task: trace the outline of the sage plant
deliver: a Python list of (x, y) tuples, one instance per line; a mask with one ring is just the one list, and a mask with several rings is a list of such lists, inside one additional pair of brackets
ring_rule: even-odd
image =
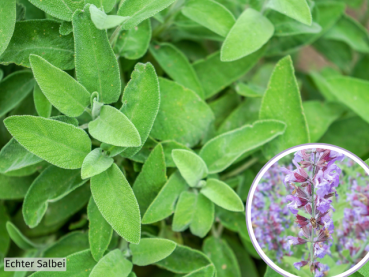
[(297, 236), (289, 236), (288, 238), (291, 245), (304, 245), (308, 243), (309, 251), (304, 255), (303, 260), (294, 264), (298, 270), (302, 267), (308, 265), (315, 277), (322, 277), (329, 267), (319, 262), (316, 258), (321, 258), (330, 253), (330, 240), (332, 240), (332, 234), (334, 231), (334, 225), (332, 219), (332, 213), (334, 209), (332, 205), (332, 198), (338, 195), (336, 189), (339, 185), (341, 170), (335, 163), (335, 161), (342, 160), (345, 156), (339, 152), (318, 148), (314, 149), (303, 150), (296, 152), (293, 161), (296, 169), (292, 171), (287, 169), (284, 170), (285, 174), (284, 182), (293, 186), (293, 191), (286, 197), (290, 201), (287, 205), (291, 213), (296, 217), (295, 221), (299, 227), (300, 231)]

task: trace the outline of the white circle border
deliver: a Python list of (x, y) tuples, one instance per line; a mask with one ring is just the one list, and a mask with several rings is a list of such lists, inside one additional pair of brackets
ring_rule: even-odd
[[(246, 209), (246, 223), (249, 235), (252, 243), (255, 249), (263, 260), (274, 270), (280, 274), (286, 277), (299, 277), (288, 272), (284, 270), (275, 264), (264, 252), (257, 241), (253, 231), (251, 219), (251, 214), (252, 200), (254, 196), (256, 188), (261, 179), (269, 168), (275, 163), (285, 156), (298, 151), (306, 149), (317, 148), (323, 148), (339, 152), (350, 158), (360, 165), (365, 171), (369, 176), (369, 166), (362, 160), (357, 156), (349, 151), (343, 148), (336, 146), (328, 144), (322, 143), (308, 143), (306, 144), (298, 145), (287, 149), (278, 154), (268, 161), (258, 173), (253, 182), (251, 187), (247, 198)], [(338, 275), (332, 277), (347, 277), (351, 275), (361, 268), (369, 259), (369, 251), (366, 256), (358, 263), (353, 267), (346, 271)]]

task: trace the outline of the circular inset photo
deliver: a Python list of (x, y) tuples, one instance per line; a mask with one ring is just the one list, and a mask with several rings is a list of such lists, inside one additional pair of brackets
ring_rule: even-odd
[(369, 168), (362, 160), (350, 152), (335, 146), (323, 144), (306, 144), (289, 149), (273, 158), (264, 166), (255, 179), (249, 193), (246, 211), (246, 218), (249, 234), (255, 248), (267, 264), (276, 271), (285, 276), (319, 277), (350, 276), (369, 260)]

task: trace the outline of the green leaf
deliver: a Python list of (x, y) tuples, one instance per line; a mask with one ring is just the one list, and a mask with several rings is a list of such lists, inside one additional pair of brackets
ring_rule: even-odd
[(265, 277), (278, 277), (283, 276), (279, 274), (270, 267), (268, 265), (264, 276)]
[(163, 78), (159, 78), (161, 100), (159, 112), (153, 126), (151, 134), (154, 138), (161, 140), (175, 140), (189, 147), (195, 146), (204, 135), (214, 117), (212, 112), (208, 105), (194, 92), (176, 83)]
[(103, 10), (107, 13), (111, 12), (113, 9), (117, 1), (115, 0), (85, 0), (85, 3), (95, 4), (94, 5), (99, 8), (103, 8)]
[(203, 267), (188, 274), (183, 277), (213, 277), (215, 272), (215, 269), (213, 265), (209, 265), (204, 267)]
[(33, 98), (35, 105), (36, 110), (38, 115), (44, 117), (48, 118), (51, 116), (52, 106), (48, 99), (45, 96), (36, 82), (34, 87), (33, 94)]
[(181, 232), (187, 229), (192, 221), (195, 213), (196, 211), (196, 205), (198, 196), (194, 192), (188, 191), (183, 191), (180, 196), (175, 210), (172, 227), (172, 230), (176, 232)]
[(242, 201), (233, 189), (231, 188), (225, 183), (216, 179), (208, 179), (205, 187), (200, 190), (200, 192), (217, 205), (223, 208), (231, 211), (240, 212), (244, 210), (244, 206)]
[(46, 249), (43, 254), (43, 258), (62, 258), (70, 255), (77, 252), (89, 249), (89, 245), (87, 233), (76, 231), (77, 232), (72, 232), (62, 237), (56, 242)]
[(204, 97), (204, 93), (198, 78), (192, 66), (189, 62), (186, 56), (177, 48), (171, 44), (167, 43), (155, 43), (150, 46), (150, 53), (153, 55), (155, 59), (163, 69), (173, 80), (187, 88), (195, 92), (203, 99)]
[(206, 177), (208, 173), (207, 167), (204, 161), (196, 154), (191, 151), (178, 149), (174, 149), (172, 153), (173, 160), (180, 172), (183, 178), (186, 180), (190, 187), (195, 187), (199, 185), (200, 180)]
[[(347, 118), (334, 122), (327, 131), (319, 141), (320, 142), (332, 144), (343, 148), (361, 157), (368, 154), (369, 145), (369, 141), (367, 139), (369, 136), (369, 124), (358, 116), (355, 116)], [(354, 135), (347, 135), (349, 134), (356, 134)]]
[(73, 31), (73, 26), (71, 22), (63, 21), (59, 28), (59, 33), (64, 36), (72, 33)]
[(345, 109), (342, 105), (332, 102), (324, 103), (317, 101), (311, 100), (313, 101), (307, 101), (303, 102), (303, 107), (306, 117), (307, 122), (308, 124), (311, 142), (317, 142), (324, 134), (332, 123), (341, 116)]
[(5, 258), (9, 249), (11, 241), (7, 231), (6, 225), (7, 221), (9, 221), (10, 220), (6, 210), (6, 208), (2, 203), (0, 206), (0, 258), (3, 262), (3, 258)]
[(29, 151), (39, 157), (59, 167), (70, 169), (80, 168), (86, 155), (91, 151), (91, 142), (87, 134), (81, 129), (69, 124), (53, 120), (40, 117), (28, 116), (12, 116), (5, 119), (4, 122), (5, 126), (18, 142)]
[(14, 224), (9, 221), (6, 224), (6, 228), (10, 237), (15, 244), (20, 248), (24, 250), (28, 250), (40, 247), (32, 242), (22, 234), (19, 230)]
[(37, 226), (47, 211), (48, 205), (51, 202), (56, 202), (76, 189), (84, 184), (87, 180), (83, 181), (80, 176), (80, 170), (68, 170), (52, 166), (50, 166), (39, 175), (32, 184), (25, 197), (23, 205), (23, 214), (25, 222), (29, 227), (33, 228)]
[(208, 257), (207, 257), (201, 252), (197, 250), (190, 248), (186, 246), (178, 245), (171, 255), (164, 259), (158, 262), (157, 265), (163, 268), (172, 272), (180, 274), (184, 274), (192, 272), (200, 268), (202, 268), (212, 263), (211, 262)]
[(219, 92), (231, 84), (249, 71), (256, 63), (261, 57), (265, 50), (265, 46), (258, 51), (237, 61), (224, 63), (220, 59), (220, 53), (218, 52), (212, 54), (203, 60), (196, 61), (193, 66), (202, 86), (204, 90), (205, 95), (205, 99), (207, 99)]
[[(49, 226), (56, 225), (67, 220), (72, 216), (83, 208), (87, 204), (91, 194), (88, 182), (87, 183), (77, 188), (59, 200), (55, 202), (50, 202), (49, 207), (45, 214), (44, 221), (44, 225)], [(42, 221), (39, 223), (42, 224)]]
[(107, 104), (112, 103), (117, 101), (121, 93), (121, 86), (119, 68), (117, 60), (108, 39), (106, 30), (98, 30), (92, 22), (90, 17), (89, 4), (87, 4), (82, 11), (79, 10), (74, 13), (73, 18), (73, 26), (75, 41), (75, 57), (76, 73), (77, 79), (88, 91), (92, 92), (97, 91), (99, 95), (99, 101)]
[(178, 171), (173, 173), (152, 202), (147, 209), (142, 218), (142, 224), (150, 224), (164, 219), (174, 213), (175, 209), (175, 204), (178, 198), (183, 191), (187, 190), (188, 186), (183, 178)]
[(130, 185), (116, 164), (113, 164), (108, 170), (92, 177), (91, 180), (91, 191), (95, 202), (102, 215), (105, 219), (119, 235), (129, 242), (138, 244), (140, 240), (141, 232), (140, 223), (141, 223), (139, 207), (135, 196)]
[(134, 265), (144, 266), (155, 263), (164, 259), (170, 255), (174, 251), (176, 247), (176, 243), (170, 240), (157, 238), (145, 238), (141, 239), (140, 243), (136, 245), (131, 245), (130, 248), (133, 257), (132, 261)]
[[(290, 147), (300, 144), (307, 143), (310, 141), (308, 128), (301, 101), (301, 97), (296, 79), (294, 75), (294, 70), (291, 58), (292, 57), (288, 56), (279, 61), (274, 70), (263, 98), (260, 111), (260, 119), (274, 119), (283, 121), (287, 125), (284, 134), (277, 138), (272, 142), (267, 145), (264, 149), (267, 158), (270, 158), (280, 152)], [(289, 103), (287, 108), (285, 103)]]
[(32, 73), (28, 71), (17, 71), (4, 78), (0, 83), (0, 117), (4, 115), (15, 107), (31, 92), (34, 85), (34, 79)]
[(93, 198), (91, 196), (88, 206), (87, 210), (89, 222), (89, 233), (88, 231), (90, 247), (92, 255), (97, 262), (102, 258), (110, 243), (112, 238), (113, 232), (113, 228), (109, 224), (104, 218), (100, 212)]
[(45, 0), (41, 1), (37, 0), (29, 0), (31, 3), (48, 14), (59, 19), (67, 21), (71, 21), (72, 20), (72, 16), (75, 10), (78, 9), (82, 9), (84, 5), (84, 0)]
[(221, 48), (221, 61), (234, 61), (251, 54), (260, 49), (272, 36), (274, 32), (274, 26), (269, 20), (256, 10), (249, 8), (248, 7), (240, 16), (228, 34)]
[(288, 16), (302, 23), (310, 26), (312, 23), (312, 17), (308, 3), (304, 0), (275, 0), (267, 2), (267, 7), (268, 7)]
[(194, 208), (195, 212), (191, 221), (190, 226), (191, 233), (201, 238), (205, 237), (210, 230), (214, 222), (214, 204), (207, 198), (204, 195), (200, 194), (197, 196), (197, 200), (196, 205)]
[(219, 238), (210, 237), (205, 240), (203, 247), (203, 250), (207, 256), (211, 259), (216, 269), (217, 276), (222, 277), (234, 276), (235, 277), (241, 277), (240, 269), (239, 268), (236, 257), (232, 250), (228, 245), (225, 240), (217, 239)]
[(327, 81), (328, 78), (337, 76), (341, 76), (340, 73), (332, 69), (327, 67), (327, 68), (322, 69), (319, 73), (314, 71), (310, 71), (309, 75), (319, 91), (327, 101), (338, 101), (337, 97), (333, 94), (332, 89)]
[(235, 88), (238, 94), (243, 96), (252, 98), (257, 97), (262, 97), (264, 93), (264, 89), (258, 86), (257, 86), (250, 84), (245, 84), (240, 82), (236, 84)]
[(166, 166), (169, 167), (176, 167), (172, 157), (172, 151), (175, 149), (181, 149), (190, 151), (192, 150), (184, 145), (172, 140), (167, 140), (169, 141), (165, 141), (161, 142), (164, 151)]
[(333, 77), (325, 79), (330, 89), (333, 94), (340, 102), (348, 107), (361, 117), (366, 121), (369, 122), (369, 113), (367, 109), (367, 106), (369, 102), (369, 97), (367, 93), (369, 86), (369, 82), (360, 79), (349, 77)]
[(225, 94), (213, 101), (209, 103), (209, 105), (213, 112), (215, 116), (215, 123), (214, 121), (215, 128), (218, 128), (219, 126), (229, 115), (235, 109), (239, 103), (241, 99), (240, 98), (234, 91), (230, 89), (230, 90), (225, 93)]
[(71, 117), (79, 117), (85, 110), (90, 102), (90, 93), (70, 75), (56, 67), (41, 57), (34, 55), (30, 55), (30, 61), (34, 76), (43, 93), (50, 102), (54, 106), (64, 114)]
[(90, 178), (91, 177), (101, 173), (102, 172), (106, 170), (113, 164), (114, 160), (114, 159), (109, 157), (104, 153), (103, 152), (101, 148), (96, 148), (87, 155), (84, 160), (82, 165), (81, 172), (82, 179)]
[(2, 7), (0, 11), (0, 16), (2, 20), (0, 22), (0, 55), (3, 53), (8, 46), (14, 31), (16, 20), (16, 0), (10, 0), (3, 3), (2, 2)]
[(119, 25), (130, 18), (131, 17), (125, 17), (114, 15), (108, 15), (103, 11), (102, 11), (92, 4), (91, 6), (90, 4), (89, 10), (91, 15), (91, 19), (94, 24), (96, 28), (101, 30), (113, 28)]
[(133, 124), (124, 114), (114, 107), (105, 105), (101, 109), (99, 117), (93, 121), (91, 121), (88, 125), (89, 132), (91, 136), (100, 141), (117, 146), (124, 147), (136, 147), (141, 145), (140, 135), (137, 130)]
[(367, 263), (365, 263), (358, 271), (358, 273), (362, 274), (363, 276), (367, 276), (369, 273), (369, 264)]
[(126, 0), (122, 2), (122, 3), (118, 11), (118, 15), (123, 16), (128, 16), (132, 17), (122, 25), (124, 29), (131, 29), (138, 25), (144, 20), (155, 15), (157, 13), (163, 10), (176, 0), (150, 0), (137, 2), (136, 0)]
[[(31, 54), (39, 55), (50, 62), (55, 66), (63, 70), (74, 69), (74, 42), (72, 33), (62, 37), (59, 33), (59, 29), (60, 23), (53, 20), (38, 20), (18, 21), (15, 26), (15, 30), (8, 47), (0, 57), (0, 63), (5, 64), (14, 63), (21, 66), (30, 67), (29, 56)], [(34, 0), (36, 1), (40, 3), (40, 0)]]
[(349, 45), (353, 49), (359, 52), (369, 53), (369, 35), (367, 30), (358, 22), (352, 18), (344, 14), (338, 21), (324, 36), (324, 38), (329, 39), (341, 41)]
[(91, 254), (90, 250), (85, 250), (73, 254), (66, 257), (67, 261), (67, 266), (68, 270), (60, 272), (52, 272), (40, 271), (33, 274), (32, 277), (69, 277), (73, 276), (84, 277), (89, 277), (90, 273), (96, 264), (96, 262), (93, 258)]
[(89, 276), (94, 277), (106, 276), (107, 275), (113, 277), (127, 277), (131, 271), (133, 266), (131, 262), (126, 259), (125, 258), (120, 250), (116, 248), (116, 250), (110, 252), (101, 259), (93, 269)]
[(146, 161), (140, 173), (137, 177), (133, 186), (133, 190), (134, 192), (140, 207), (141, 214), (144, 215), (149, 206), (154, 200), (159, 192), (167, 181), (166, 172), (166, 167), (165, 163), (163, 149), (159, 143), (152, 151), (150, 155)]
[(127, 30), (123, 30), (117, 39), (116, 44), (114, 49), (116, 53), (120, 56), (130, 60), (135, 60), (140, 58), (144, 56), (148, 50), (151, 38), (152, 32), (151, 27), (151, 23), (149, 19), (142, 21), (137, 27)]
[(143, 64), (137, 63), (131, 77), (131, 79), (124, 90), (122, 99), (123, 105), (120, 111), (126, 115), (132, 122), (137, 129), (141, 139), (141, 146), (124, 150), (124, 155), (128, 157), (132, 157), (139, 151), (146, 141), (149, 135), (159, 110), (160, 100), (160, 92), (158, 79), (156, 75), (155, 68), (149, 63)]
[(275, 120), (262, 120), (254, 122), (254, 125), (247, 125), (232, 131), (219, 135), (208, 142), (204, 145), (199, 154), (200, 156), (206, 163), (210, 173), (214, 173), (221, 172), (232, 164), (241, 156), (269, 142), (284, 133), (286, 126), (283, 122)]
[(6, 174), (10, 175), (18, 170), (25, 169), (29, 167), (33, 167), (37, 164), (43, 160), (29, 152), (23, 147), (14, 139), (12, 139), (0, 150), (0, 174)]
[(24, 198), (27, 192), (33, 181), (33, 177), (11, 177), (0, 174), (0, 200), (20, 199)]
[(186, 2), (185, 6), (181, 10), (184, 15), (192, 20), (216, 33), (224, 37), (228, 34), (230, 30), (235, 23), (235, 19), (232, 13), (225, 7), (221, 4), (217, 2), (210, 0), (191, 0)]

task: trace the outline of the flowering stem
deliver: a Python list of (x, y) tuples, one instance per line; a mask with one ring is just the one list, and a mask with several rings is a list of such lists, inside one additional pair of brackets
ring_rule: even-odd
[[(313, 155), (313, 170), (311, 180), (312, 180), (311, 185), (312, 196), (311, 200), (312, 208), (312, 218), (315, 219), (315, 197), (315, 193), (314, 178), (316, 169), (315, 152)], [(310, 253), (310, 265), (313, 265), (314, 261), (314, 235), (315, 229), (314, 231), (314, 226), (312, 226), (311, 238)], [(314, 272), (313, 275), (314, 277)]]

